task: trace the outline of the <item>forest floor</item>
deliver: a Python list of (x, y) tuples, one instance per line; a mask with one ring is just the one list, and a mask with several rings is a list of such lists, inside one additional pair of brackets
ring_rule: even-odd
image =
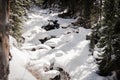
[[(109, 80), (96, 74), (97, 66), (94, 57), (96, 57), (96, 55), (91, 56), (91, 52), (89, 52), (89, 45), (90, 41), (86, 39), (86, 35), (90, 33), (92, 31), (89, 29), (85, 29), (81, 27), (73, 26), (70, 24), (76, 20), (72, 19), (64, 19), (57, 17), (58, 13), (50, 13), (49, 9), (41, 10), (43, 9), (34, 8), (29, 14), (28, 12), (28, 17), (29, 19), (24, 22), (24, 27), (22, 36), (25, 38), (25, 42), (22, 44), (20, 48), (16, 47), (17, 46), (17, 42), (14, 38), (10, 36), (10, 41), (11, 51), (13, 58), (11, 62), (10, 63), (10, 71), (9, 80)], [(59, 25), (60, 23), (60, 28), (47, 31), (41, 27), (46, 25), (49, 23), (48, 20), (58, 20)], [(43, 41), (43, 42), (40, 41), (44, 40)]]

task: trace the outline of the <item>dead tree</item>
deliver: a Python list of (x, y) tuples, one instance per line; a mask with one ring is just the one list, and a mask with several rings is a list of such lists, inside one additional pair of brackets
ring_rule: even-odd
[(9, 19), (8, 21), (9, 15), (9, 0), (0, 0), (0, 80), (8, 80), (9, 68), (9, 52), (10, 54), (9, 49), (9, 30), (8, 25)]

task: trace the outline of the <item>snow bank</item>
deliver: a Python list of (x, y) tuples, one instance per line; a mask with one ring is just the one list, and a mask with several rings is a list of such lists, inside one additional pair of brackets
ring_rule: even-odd
[(15, 47), (14, 48), (14, 44), (17, 44), (16, 40), (12, 37), (10, 35), (10, 51), (12, 55), (12, 60), (10, 62), (10, 69), (9, 80), (36, 80), (36, 78), (32, 75), (31, 74), (25, 67), (25, 66), (29, 61), (29, 55), (28, 54), (21, 51)]

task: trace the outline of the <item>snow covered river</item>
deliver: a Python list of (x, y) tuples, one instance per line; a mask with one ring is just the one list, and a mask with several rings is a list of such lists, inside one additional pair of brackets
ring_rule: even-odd
[[(76, 21), (72, 19), (63, 19), (58, 17), (57, 14), (59, 13), (53, 13), (49, 14), (49, 9), (44, 10), (34, 8), (31, 13), (28, 13), (29, 20), (28, 18), (28, 20), (24, 22), (24, 26), (23, 35), (22, 35), (25, 39), (25, 41), (20, 49), (15, 46), (17, 44), (14, 38), (10, 36), (11, 54), (12, 52), (13, 58), (10, 65), (10, 70), (11, 72), (9, 76), (9, 80), (60, 80), (107, 80), (105, 78), (98, 76), (95, 72), (97, 65), (95, 64), (93, 56), (90, 55), (89, 48), (89, 40), (86, 40), (86, 35), (92, 31), (89, 29), (85, 29), (81, 27), (80, 27), (77, 29), (78, 33), (76, 33), (76, 29), (71, 28), (76, 26), (72, 26), (65, 29), (62, 29), (61, 27), (66, 27), (71, 24), (70, 23)], [(48, 20), (58, 20), (59, 25), (60, 23), (60, 28), (59, 29), (55, 29), (47, 31), (42, 28), (41, 27), (48, 24)], [(62, 69), (62, 71), (70, 78), (64, 78), (67, 76), (64, 76), (62, 72), (58, 69)], [(43, 42), (42, 44), (40, 40), (44, 39), (47, 38), (47, 40)], [(59, 79), (54, 77), (59, 76)]]

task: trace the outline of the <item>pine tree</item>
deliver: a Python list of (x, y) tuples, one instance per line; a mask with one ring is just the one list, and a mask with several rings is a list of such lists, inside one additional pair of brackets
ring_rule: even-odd
[(120, 23), (119, 25), (120, 19), (119, 13), (120, 7), (120, 5), (118, 4), (120, 1), (118, 0), (114, 1), (116, 0), (105, 0), (104, 5), (103, 11), (104, 15), (103, 13), (104, 18), (103, 23), (101, 20), (102, 24), (100, 28), (99, 26), (98, 32), (100, 35), (99, 34), (100, 39), (98, 39), (98, 42), (97, 47), (102, 49), (102, 54), (99, 56), (103, 58), (99, 60), (98, 58), (99, 70), (99, 72), (98, 73), (103, 76), (105, 76), (110, 75), (112, 71), (115, 71), (120, 70), (120, 62), (119, 64), (120, 60), (119, 62), (120, 58), (120, 47), (119, 49), (120, 45), (120, 36), (119, 38), (120, 34), (119, 32), (120, 28)]
[(23, 19), (24, 21), (23, 16), (27, 16), (26, 10), (29, 10), (33, 5), (37, 5), (43, 2), (43, 0), (10, 0), (10, 5), (11, 3), (10, 8), (11, 8), (10, 13), (10, 34), (18, 40), (19, 38), (20, 36), (21, 38), (22, 26), (23, 28), (22, 23)]
[(21, 36), (21, 32), (22, 26), (21, 26), (23, 18), (22, 17), (26, 14), (25, 10), (26, 12), (26, 8), (28, 8), (30, 2), (21, 0), (10, 0), (10, 5), (11, 3), (10, 8), (11, 8), (10, 13), (10, 27), (11, 31), (10, 29), (10, 34), (16, 38), (17, 39)]

